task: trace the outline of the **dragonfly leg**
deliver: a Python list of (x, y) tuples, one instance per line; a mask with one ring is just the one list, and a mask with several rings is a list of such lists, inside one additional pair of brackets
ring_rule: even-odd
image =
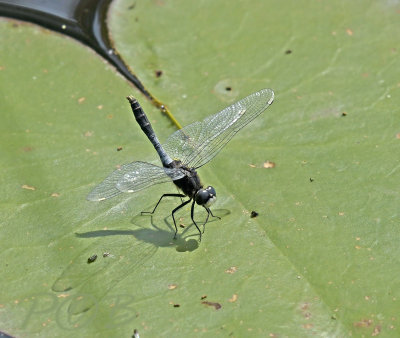
[(194, 219), (194, 211), (195, 201), (194, 199), (191, 207), (191, 218), (194, 224), (199, 232), (200, 237), (199, 238), (200, 243), (201, 241), (202, 233)]
[(205, 206), (202, 206), (206, 209), (207, 213), (207, 216), (206, 220), (203, 225), (203, 234), (205, 231), (205, 226), (208, 221), (210, 215), (215, 218), (222, 219), (218, 216), (213, 215), (213, 214), (210, 208), (209, 208)]
[[(173, 210), (171, 214), (172, 214), (172, 216), (174, 224), (176, 230), (174, 235), (174, 239), (176, 239), (176, 236), (178, 231), (174, 215), (174, 213), (187, 204), (192, 200), (190, 199), (186, 201), (181, 204)], [(179, 197), (182, 195), (179, 195), (175, 197)]]
[(153, 214), (157, 208), (159, 204), (164, 197), (185, 197), (185, 195), (181, 194), (163, 194), (157, 203), (153, 210), (154, 211), (149, 212), (147, 211), (143, 211), (141, 212), (142, 216), (144, 214)]
[(210, 210), (212, 209), (207, 208), (212, 217), (216, 218), (221, 219), (221, 217), (213, 215), (212, 211)]

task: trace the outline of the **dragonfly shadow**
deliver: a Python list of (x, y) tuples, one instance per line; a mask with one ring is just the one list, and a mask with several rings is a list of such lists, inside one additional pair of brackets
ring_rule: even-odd
[(91, 231), (83, 233), (74, 233), (79, 238), (92, 238), (108, 236), (120, 236), (122, 235), (135, 237), (137, 240), (154, 245), (156, 247), (176, 247), (177, 252), (188, 251), (192, 251), (198, 248), (198, 242), (194, 239), (189, 239), (178, 234), (176, 239), (173, 238), (170, 231), (162, 230), (158, 230), (139, 228), (141, 229), (129, 230), (99, 230)]
[[(176, 219), (178, 228), (177, 239), (172, 239), (175, 233), (175, 229), (171, 214), (163, 217), (161, 213), (157, 213), (153, 214), (138, 214), (131, 219), (131, 223), (140, 228), (148, 231), (143, 233), (146, 241), (148, 240), (154, 244), (153, 238), (149, 239), (153, 236), (163, 238), (168, 235), (167, 241), (177, 243), (177, 251), (182, 246), (183, 242), (187, 242), (187, 239), (191, 237), (198, 239), (199, 235), (198, 231), (191, 219), (190, 223), (186, 223), (189, 217), (182, 217), (176, 216)], [(212, 211), (215, 217), (210, 216), (206, 226), (208, 227), (212, 224), (218, 224), (221, 218), (223, 218), (231, 213), (228, 209), (217, 209)], [(201, 230), (204, 230), (204, 222), (206, 219), (206, 213), (194, 217)], [(170, 229), (168, 231), (164, 229)]]
[[(180, 252), (195, 251), (199, 246), (197, 230), (192, 222), (189, 224), (184, 224), (183, 219), (179, 218), (177, 223), (179, 224), (176, 239), (173, 238), (175, 231), (171, 215), (162, 217), (160, 214), (146, 215), (138, 214), (131, 219), (131, 223), (138, 227), (132, 230), (128, 229), (104, 230), (96, 230), (83, 233), (75, 233), (76, 237), (81, 238), (92, 238), (108, 236), (132, 236), (142, 242), (151, 244), (157, 247), (175, 247), (176, 251)], [(214, 215), (222, 218), (230, 214), (230, 211), (226, 209), (218, 209), (213, 211)], [(216, 224), (220, 220), (216, 218), (210, 218), (206, 225)], [(200, 229), (202, 229), (203, 223), (199, 222)]]
[[(113, 296), (109, 295), (110, 291), (118, 289), (118, 284), (133, 274), (140, 274), (142, 265), (154, 255), (158, 248), (148, 243), (133, 240), (123, 231), (116, 231), (109, 233), (105, 233), (101, 231), (94, 231), (90, 233), (78, 234), (77, 237), (91, 239), (81, 245), (79, 250), (75, 250), (70, 253), (71, 256), (69, 262), (58, 277), (54, 282), (51, 288), (54, 292), (67, 292), (71, 297), (57, 311), (66, 315), (60, 315), (60, 318), (69, 318), (71, 321), (71, 316), (83, 314), (93, 308), (97, 311), (98, 304), (104, 301), (107, 303), (111, 302), (114, 304)], [(95, 252), (97, 258), (89, 262), (88, 257), (92, 257)], [(82, 317), (74, 317), (79, 321)], [(84, 316), (82, 320), (89, 318)], [(88, 317), (92, 318), (93, 313)]]

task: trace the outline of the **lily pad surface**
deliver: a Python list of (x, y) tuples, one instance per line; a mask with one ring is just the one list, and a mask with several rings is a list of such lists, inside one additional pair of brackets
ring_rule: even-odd
[[(13, 336), (68, 337), (132, 337), (135, 328), (142, 337), (211, 337), (399, 336), (400, 194), (400, 63), (398, 38), (400, 5), (393, 1), (257, 1), (119, 1), (113, 2), (107, 21), (116, 49), (152, 94), (166, 104), (182, 126), (201, 120), (262, 87), (275, 89), (275, 102), (267, 111), (241, 131), (212, 162), (198, 170), (204, 184), (215, 186), (218, 199), (211, 210), (223, 219), (209, 221), (201, 242), (190, 218), (190, 207), (178, 212), (179, 234), (175, 241), (171, 211), (181, 200), (164, 200), (153, 216), (141, 216), (141, 210), (151, 211), (161, 194), (177, 192), (170, 183), (97, 203), (86, 201), (87, 194), (119, 165), (139, 160), (159, 163), (155, 151), (133, 118), (126, 96), (134, 95), (142, 105), (162, 143), (175, 130), (175, 126), (97, 54), (75, 40), (34, 25), (5, 18), (0, 19), (1, 78), (0, 169), (1, 200), (0, 205), (0, 330)], [(205, 219), (206, 211), (196, 208), (196, 219)]]

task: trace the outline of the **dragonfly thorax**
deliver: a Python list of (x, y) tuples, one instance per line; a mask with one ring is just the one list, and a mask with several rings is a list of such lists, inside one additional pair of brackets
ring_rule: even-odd
[(209, 186), (205, 189), (200, 189), (196, 192), (195, 196), (195, 200), (198, 205), (203, 205), (208, 208), (209, 207), (215, 202), (216, 198), (216, 193), (215, 189), (211, 186)]
[(199, 189), (203, 188), (199, 176), (194, 168), (189, 168), (181, 163), (180, 161), (175, 160), (169, 164), (169, 167), (172, 168), (180, 169), (184, 176), (176, 180), (173, 180), (173, 182), (187, 197), (193, 198)]

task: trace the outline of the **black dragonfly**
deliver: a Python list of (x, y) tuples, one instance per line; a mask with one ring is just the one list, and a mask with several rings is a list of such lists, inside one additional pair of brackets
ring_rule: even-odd
[[(172, 210), (172, 217), (175, 228), (174, 240), (178, 231), (174, 214), (180, 209), (192, 201), (191, 208), (191, 218), (200, 235), (200, 239), (210, 215), (215, 217), (209, 207), (216, 201), (216, 191), (211, 185), (204, 189), (196, 170), (204, 165), (217, 155), (220, 150), (226, 145), (237, 132), (258, 116), (271, 105), (274, 99), (274, 92), (270, 89), (263, 89), (246, 97), (217, 113), (206, 118), (201, 122), (195, 122), (173, 133), (167, 140), (165, 144), (161, 145), (146, 115), (137, 100), (131, 96), (127, 97), (136, 120), (153, 145), (159, 156), (163, 167), (146, 162), (138, 161), (123, 165), (113, 172), (88, 195), (87, 199), (91, 201), (100, 201), (108, 199), (122, 193), (132, 193), (149, 187), (153, 185), (172, 181), (183, 193), (171, 193), (162, 195), (152, 211), (143, 213), (153, 214), (164, 197), (180, 197), (182, 202), (179, 206)], [(207, 217), (204, 223), (202, 232), (194, 219), (194, 209), (195, 203), (204, 207), (207, 212)], [(189, 197), (185, 202), (182, 197)]]

